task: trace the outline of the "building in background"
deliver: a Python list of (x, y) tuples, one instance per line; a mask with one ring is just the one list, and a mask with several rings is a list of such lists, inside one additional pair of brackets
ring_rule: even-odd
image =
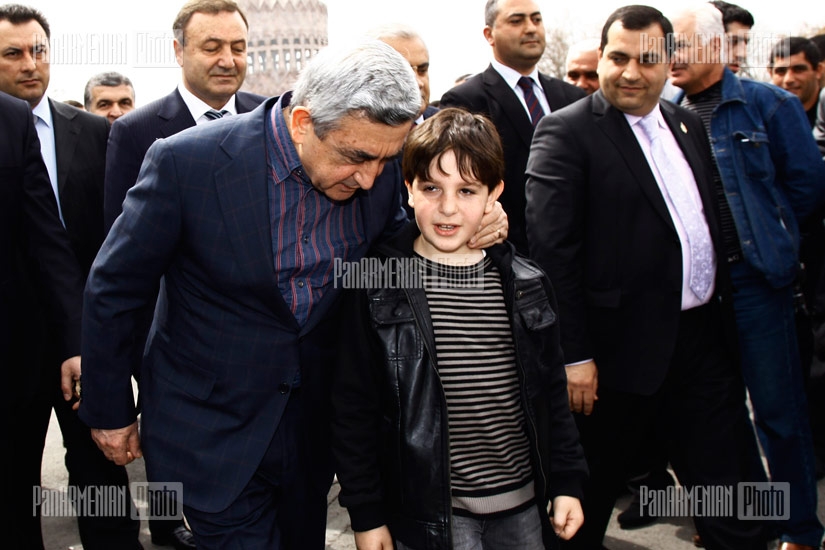
[(327, 6), (319, 0), (239, 0), (239, 4), (246, 14), (249, 22), (248, 71), (242, 90), (266, 96), (279, 95), (292, 88), (302, 67), (320, 50), (328, 45), (328, 19)]

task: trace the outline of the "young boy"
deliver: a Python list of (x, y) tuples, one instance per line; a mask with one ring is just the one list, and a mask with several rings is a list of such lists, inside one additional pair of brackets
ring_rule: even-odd
[(539, 550), (553, 545), (554, 535), (569, 540), (584, 521), (579, 500), (587, 470), (569, 405), (555, 303), (547, 277), (530, 261), (518, 256), (510, 243), (493, 246), (485, 252), (466, 246), (503, 189), (503, 154), (499, 138), (490, 120), (456, 109), (444, 109), (413, 130), (405, 145), (402, 169), (416, 221), (394, 238), (375, 248), (372, 260), (363, 262), (362, 289), (346, 291), (339, 366), (333, 388), (333, 444), (341, 490), (340, 503), (348, 508), (358, 549), (497, 549)]

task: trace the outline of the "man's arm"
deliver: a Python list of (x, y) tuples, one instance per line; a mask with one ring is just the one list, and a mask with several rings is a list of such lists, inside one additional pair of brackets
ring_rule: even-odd
[(776, 172), (776, 180), (784, 192), (790, 203), (798, 222), (802, 222), (825, 202), (825, 163), (809, 131), (810, 126), (802, 106), (796, 97), (789, 97), (781, 103), (766, 123), (772, 158)]
[(587, 152), (577, 145), (575, 134), (563, 118), (552, 114), (543, 118), (536, 129), (527, 166), (528, 180), (526, 184), (527, 207), (526, 212), (527, 232), (531, 256), (548, 275), (554, 288), (559, 306), (562, 347), (567, 365), (579, 363), (568, 367), (568, 387), (571, 409), (580, 412), (589, 412), (597, 398), (597, 371), (589, 341), (583, 283), (583, 247), (585, 236), (585, 217), (587, 185)]
[(123, 205), (126, 215), (119, 218), (108, 235), (94, 263), (87, 284), (84, 300), (83, 333), (83, 396), (79, 413), (82, 420), (91, 427), (111, 430), (132, 425), (137, 418), (130, 376), (140, 355), (132, 348), (139, 344), (134, 337), (135, 331), (142, 326), (143, 311), (155, 302), (157, 283), (168, 267), (177, 247), (181, 221), (181, 209), (175, 160), (168, 144), (160, 140), (149, 150), (138, 182)]

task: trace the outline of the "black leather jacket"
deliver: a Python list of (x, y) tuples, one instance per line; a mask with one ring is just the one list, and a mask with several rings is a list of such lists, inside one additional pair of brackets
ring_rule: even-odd
[[(394, 538), (415, 549), (451, 549), (451, 509), (449, 449), (446, 402), (434, 360), (435, 346), (432, 324), (424, 288), (377, 288), (345, 291), (341, 329), (340, 361), (333, 387), (333, 447), (341, 490), (340, 503), (348, 509), (355, 532), (388, 525)], [(546, 514), (547, 501), (558, 495), (581, 496), (587, 468), (569, 405), (554, 297), (547, 276), (531, 262), (515, 254), (514, 247), (507, 243), (486, 250), (502, 275), (506, 304), (510, 315), (517, 358), (522, 399), (531, 444), (537, 506), (541, 508), (546, 546), (553, 547), (555, 538)], [(389, 242), (377, 247), (374, 256), (379, 259), (411, 257), (417, 230), (414, 223)]]

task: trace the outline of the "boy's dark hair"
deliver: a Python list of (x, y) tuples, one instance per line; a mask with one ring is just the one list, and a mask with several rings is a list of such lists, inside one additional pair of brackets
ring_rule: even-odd
[(609, 16), (603, 27), (601, 37), (600, 50), (603, 51), (608, 42), (608, 32), (613, 23), (617, 21), (621, 22), (624, 28), (630, 30), (641, 30), (653, 25), (658, 25), (662, 29), (665, 40), (666, 53), (669, 59), (672, 56), (674, 47), (673, 36), (673, 28), (671, 22), (658, 10), (652, 7), (643, 5), (629, 5), (617, 9)]
[(500, 138), (492, 122), (483, 116), (455, 108), (445, 108), (412, 130), (406, 141), (403, 152), (402, 173), (406, 182), (411, 183), (417, 178), (421, 181), (432, 181), (430, 170), (432, 160), (438, 158), (437, 167), (443, 173), (440, 156), (449, 151), (453, 151), (461, 177), (467, 181), (478, 181), (491, 191), (503, 180), (504, 170), (503, 150)]
[(730, 23), (739, 23), (750, 28), (754, 26), (754, 20), (753, 16), (749, 11), (742, 7), (722, 0), (713, 0), (709, 2), (713, 5), (722, 13), (723, 19), (723, 24), (726, 32)]
[(821, 60), (821, 54), (819, 49), (813, 41), (804, 37), (795, 36), (782, 39), (772, 48), (769, 61), (769, 67), (773, 67), (775, 62), (776, 58), (788, 58), (799, 53), (803, 53), (805, 58), (815, 71)]
[(47, 39), (50, 39), (50, 27), (44, 15), (39, 11), (31, 7), (18, 4), (8, 4), (0, 6), (0, 21), (6, 20), (13, 25), (21, 25), (33, 20), (37, 22), (42, 27), (46, 34)]

